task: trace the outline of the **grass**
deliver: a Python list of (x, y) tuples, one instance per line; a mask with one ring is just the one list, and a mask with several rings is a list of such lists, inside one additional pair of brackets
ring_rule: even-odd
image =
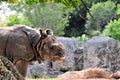
[(37, 79), (26, 79), (29, 80), (58, 80), (55, 78), (39, 78)]

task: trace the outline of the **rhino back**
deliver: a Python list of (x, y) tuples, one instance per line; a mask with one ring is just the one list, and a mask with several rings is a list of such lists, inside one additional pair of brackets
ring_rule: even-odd
[[(35, 39), (33, 40), (37, 39), (37, 38), (39, 35), (34, 29), (23, 26), (16, 26), (18, 27), (14, 27), (11, 29), (0, 30), (0, 39), (1, 37), (0, 41), (0, 50), (2, 50), (0, 53), (1, 54), (7, 56), (8, 58), (12, 57), (14, 59), (24, 59), (28, 60), (34, 57), (34, 53), (32, 48), (30, 40), (29, 40), (27, 35), (23, 32), (23, 30), (27, 32), (28, 32), (29, 35), (31, 39)], [(4, 45), (3, 48), (1, 47), (3, 44), (1, 43), (4, 43)], [(7, 33), (4, 33), (4, 36), (2, 32), (4, 31)], [(32, 40), (34, 44), (36, 42)]]

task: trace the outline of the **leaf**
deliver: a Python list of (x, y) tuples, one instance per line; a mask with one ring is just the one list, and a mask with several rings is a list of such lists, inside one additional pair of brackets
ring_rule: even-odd
[(2, 1), (7, 1), (8, 3), (12, 3), (16, 4), (20, 2), (20, 0), (4, 0)]

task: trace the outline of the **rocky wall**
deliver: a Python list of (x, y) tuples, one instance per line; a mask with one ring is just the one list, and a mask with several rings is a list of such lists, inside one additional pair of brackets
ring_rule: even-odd
[(84, 56), (83, 60), (84, 68), (88, 68), (92, 67), (90, 68), (98, 67), (105, 68), (109, 70), (111, 72), (115, 72), (120, 69), (120, 63), (119, 65), (120, 61), (120, 57), (119, 59), (120, 55), (120, 46), (119, 48), (118, 44), (115, 39), (109, 37), (105, 37), (98, 36), (94, 37), (87, 41), (85, 45), (84, 46), (83, 50)]

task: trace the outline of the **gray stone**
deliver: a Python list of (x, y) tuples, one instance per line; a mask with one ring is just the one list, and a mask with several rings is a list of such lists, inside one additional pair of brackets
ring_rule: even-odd
[(38, 64), (38, 63), (33, 65), (29, 65), (28, 68), (28, 74), (29, 72), (28, 77), (31, 78), (46, 78), (47, 76), (47, 68), (48, 70), (47, 63), (45, 61), (44, 63)]
[(84, 58), (84, 68), (88, 68), (92, 67), (90, 68), (98, 67), (105, 68), (109, 70), (111, 72), (115, 72), (120, 69), (120, 49), (118, 45), (118, 44), (115, 39), (109, 37), (105, 37), (97, 36), (95, 37), (94, 37), (86, 42), (86, 45), (85, 43), (83, 50), (84, 56), (83, 60)]
[(25, 80), (25, 78), (21, 76), (21, 75), (11, 61), (9, 61), (6, 57), (0, 56), (0, 80)]
[(74, 53), (74, 59), (75, 63), (74, 67), (75, 65), (75, 70), (78, 71), (83, 69), (83, 64), (84, 66), (83, 61), (83, 57), (84, 59), (83, 54), (83, 48), (79, 48), (77, 49), (76, 49)]

